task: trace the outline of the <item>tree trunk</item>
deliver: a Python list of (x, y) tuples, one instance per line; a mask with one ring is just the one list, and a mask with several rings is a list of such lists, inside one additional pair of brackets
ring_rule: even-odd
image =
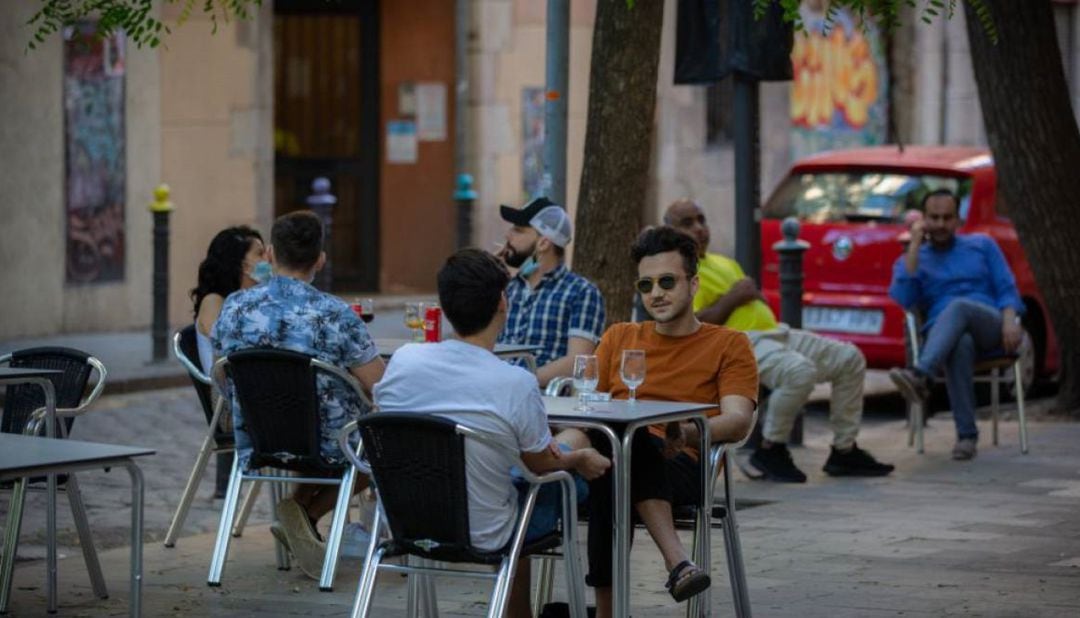
[(663, 0), (637, 0), (630, 8), (626, 0), (598, 0), (592, 50), (585, 152), (576, 218), (576, 234), (573, 265), (575, 271), (596, 282), (605, 298), (609, 323), (629, 320), (636, 270), (629, 257), (629, 249), (640, 230), (648, 181), (663, 11)]
[(989, 144), (994, 155), (999, 191), (1007, 204), (1019, 237), (1048, 308), (1061, 349), (1063, 372), (1057, 407), (1074, 415), (1080, 411), (1080, 251), (1075, 250), (1080, 232), (1080, 132), (1073, 116), (1055, 31), (1051, 3), (1047, 0), (984, 0), (1000, 33), (996, 46), (983, 29), (969, 3), (965, 5), (971, 53)]

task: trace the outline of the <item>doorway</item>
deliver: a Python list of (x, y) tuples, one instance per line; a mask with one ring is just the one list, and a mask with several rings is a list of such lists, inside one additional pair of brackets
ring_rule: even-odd
[(378, 103), (378, 17), (376, 0), (341, 0), (314, 2), (303, 0), (274, 0), (274, 136), (275, 216), (305, 208), (314, 178), (327, 177), (337, 201), (333, 208), (328, 257), (331, 261), (333, 292), (342, 293), (378, 291), (379, 272)]

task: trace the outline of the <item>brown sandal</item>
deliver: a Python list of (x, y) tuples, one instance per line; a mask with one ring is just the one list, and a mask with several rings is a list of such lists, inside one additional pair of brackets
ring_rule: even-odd
[(682, 602), (700, 593), (709, 587), (711, 582), (708, 574), (690, 561), (686, 560), (675, 566), (671, 571), (665, 586), (676, 602)]

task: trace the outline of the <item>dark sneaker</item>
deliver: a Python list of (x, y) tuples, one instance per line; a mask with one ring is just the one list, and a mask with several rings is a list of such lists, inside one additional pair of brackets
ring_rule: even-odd
[(853, 445), (851, 449), (844, 451), (840, 451), (832, 447), (830, 455), (823, 469), (826, 473), (832, 476), (854, 476), (869, 477), (889, 475), (894, 469), (893, 465), (879, 462), (867, 452), (861, 449), (857, 445)]
[(930, 390), (927, 378), (921, 374), (911, 369), (903, 368), (894, 368), (889, 371), (889, 376), (904, 397), (910, 402), (919, 404), (923, 404), (930, 398)]
[(952, 451), (952, 459), (960, 461), (972, 460), (976, 456), (977, 450), (977, 439), (969, 438), (958, 439), (958, 440)]
[(771, 480), (779, 482), (800, 483), (806, 482), (807, 478), (805, 474), (795, 466), (789, 451), (785, 444), (773, 444), (770, 448), (758, 447), (750, 458), (750, 464), (759, 470), (766, 480)]

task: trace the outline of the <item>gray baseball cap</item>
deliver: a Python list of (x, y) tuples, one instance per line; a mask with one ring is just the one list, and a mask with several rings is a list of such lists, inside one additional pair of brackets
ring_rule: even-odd
[(565, 248), (572, 238), (572, 225), (568, 214), (563, 207), (555, 204), (545, 197), (539, 197), (532, 200), (520, 209), (515, 209), (505, 205), (501, 206), (500, 213), (503, 219), (515, 225), (528, 225), (560, 247)]

